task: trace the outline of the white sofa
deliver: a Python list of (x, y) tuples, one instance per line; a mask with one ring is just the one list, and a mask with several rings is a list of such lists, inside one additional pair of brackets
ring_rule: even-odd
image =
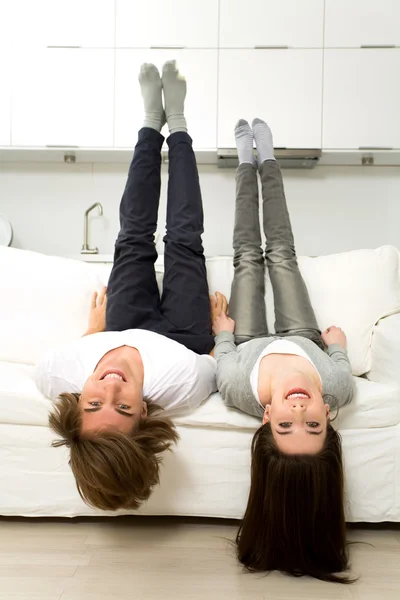
[[(54, 436), (47, 426), (48, 412), (52, 403), (38, 392), (33, 381), (34, 364), (41, 352), (50, 346), (82, 335), (85, 329), (91, 292), (106, 282), (111, 265), (96, 265), (8, 248), (0, 248), (0, 514), (27, 516), (71, 516), (100, 514), (81, 502), (68, 463), (68, 449), (49, 447)], [(374, 250), (363, 250), (316, 258), (300, 258), (299, 263), (311, 297), (321, 329), (335, 323), (346, 330), (357, 390), (353, 402), (341, 411), (336, 423), (342, 434), (346, 475), (346, 508), (348, 521), (400, 521), (400, 292), (399, 251), (393, 247), (385, 246)], [(240, 518), (245, 508), (249, 485), (250, 445), (258, 420), (225, 407), (218, 394), (213, 394), (196, 412), (176, 418), (181, 440), (174, 451), (165, 455), (160, 485), (139, 512), (143, 514), (182, 515)], [(217, 257), (208, 260), (210, 290), (220, 290), (228, 295), (233, 271), (230, 257)], [(272, 294), (267, 276), (267, 306), (271, 331), (273, 324)], [(161, 282), (163, 266), (160, 259), (157, 268)]]

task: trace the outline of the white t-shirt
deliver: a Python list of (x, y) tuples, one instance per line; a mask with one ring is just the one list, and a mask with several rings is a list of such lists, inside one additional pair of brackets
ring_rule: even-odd
[(287, 354), (300, 356), (309, 361), (317, 372), (321, 380), (320, 375), (315, 365), (304, 350), (294, 342), (283, 339), (277, 339), (269, 344), (261, 353), (256, 362), (250, 375), (250, 381), (253, 393), (259, 404), (261, 405), (258, 390), (258, 383), (260, 364), (262, 359), (266, 356), (272, 354)]
[(63, 392), (80, 393), (86, 381), (106, 353), (121, 346), (129, 346), (137, 349), (141, 356), (144, 368), (143, 396), (147, 401), (156, 403), (167, 410), (186, 409), (194, 409), (212, 393), (216, 391), (216, 360), (210, 356), (196, 354), (177, 342), (154, 332), (138, 329), (133, 329), (120, 332), (103, 332), (85, 336), (77, 340), (54, 349), (45, 354), (36, 367), (36, 384), (40, 391), (48, 397), (55, 399)]

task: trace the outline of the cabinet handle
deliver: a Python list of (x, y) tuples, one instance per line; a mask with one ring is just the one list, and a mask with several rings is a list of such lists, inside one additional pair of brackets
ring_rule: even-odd
[(48, 49), (81, 49), (82, 47), (83, 46), (67, 45), (63, 45), (61, 46), (55, 45), (53, 46), (47, 46)]
[(77, 145), (73, 145), (66, 144), (62, 145), (47, 145), (44, 147), (49, 148), (79, 148), (79, 146)]
[(254, 49), (258, 50), (265, 49), (289, 49), (289, 46), (287, 45), (258, 45), (254, 46)]
[(363, 49), (387, 49), (396, 48), (396, 45), (394, 44), (383, 45), (365, 44), (367, 45), (361, 45), (360, 48)]
[(176, 45), (168, 46), (164, 46), (160, 45), (162, 46), (150, 46), (150, 49), (155, 50), (181, 50), (187, 48), (184, 46), (174, 46)]
[(362, 150), (384, 150), (388, 151), (393, 150), (393, 147), (379, 146), (362, 146), (357, 149)]

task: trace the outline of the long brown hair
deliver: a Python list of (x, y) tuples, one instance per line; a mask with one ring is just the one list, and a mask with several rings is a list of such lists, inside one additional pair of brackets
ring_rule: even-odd
[(321, 580), (342, 583), (351, 583), (355, 580), (339, 573), (349, 569), (349, 561), (344, 510), (344, 482), (340, 436), (329, 423), (323, 449), (316, 455), (286, 455), (279, 450), (274, 440), (270, 424), (266, 423), (257, 430), (252, 442), (251, 487), (246, 511), (236, 538), (238, 558), (246, 568), (252, 571), (267, 571), (278, 570), (294, 576), (308, 575)]
[(154, 404), (147, 404), (147, 417), (139, 421), (130, 435), (112, 431), (107, 431), (81, 436), (81, 415), (78, 404), (79, 394), (63, 393), (49, 417), (49, 426), (62, 438), (51, 443), (55, 447), (65, 445), (70, 448), (70, 465), (74, 475), (79, 493), (86, 504), (104, 510), (135, 509), (150, 496), (152, 489), (159, 481), (160, 455), (179, 439), (175, 427), (170, 419), (160, 414), (162, 409)]

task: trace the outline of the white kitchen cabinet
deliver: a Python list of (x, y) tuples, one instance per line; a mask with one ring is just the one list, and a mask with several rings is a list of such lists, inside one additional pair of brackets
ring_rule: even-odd
[(324, 76), (323, 125), (323, 149), (357, 149), (361, 147), (378, 147), (400, 148), (400, 86), (395, 74), (400, 72), (400, 49), (377, 50), (367, 49), (330, 49), (325, 51)]
[(218, 148), (235, 148), (234, 127), (239, 117), (250, 121), (256, 117), (266, 120), (272, 128), (275, 148), (321, 148), (322, 64), (322, 50), (221, 50), (219, 70), (218, 137)]
[(180, 47), (203, 48), (216, 48), (218, 44), (218, 0), (147, 0), (142, 2), (129, 0), (116, 0), (116, 47), (123, 47), (137, 48), (146, 47)]
[(0, 146), (10, 146), (11, 115), (11, 73), (9, 55), (9, 51), (5, 48), (0, 48), (0, 79), (1, 83), (0, 104)]
[(220, 47), (225, 48), (253, 48), (259, 46), (282, 46), (311, 48), (323, 46), (323, 20), (324, 0), (220, 0)]
[(12, 103), (12, 146), (66, 146), (111, 147), (113, 143), (114, 50), (98, 49), (40, 49), (16, 53), (13, 62)]
[[(216, 149), (217, 93), (217, 50), (193, 50), (187, 49), (174, 52), (180, 72), (187, 78), (187, 95), (185, 103), (185, 114), (187, 121), (189, 134), (194, 139), (194, 149)], [(142, 127), (144, 115), (143, 102), (138, 81), (138, 73), (143, 62), (153, 62), (159, 69), (161, 75), (163, 63), (171, 57), (171, 52), (164, 50), (127, 50), (116, 50), (115, 105), (115, 147), (133, 147), (137, 140), (137, 132)], [(168, 136), (168, 130), (165, 126), (164, 134)]]
[(325, 19), (325, 46), (330, 48), (341, 47), (380, 46), (400, 45), (400, 4), (399, 0), (351, 0), (326, 0)]
[(13, 16), (12, 5), (9, 0), (0, 0), (0, 49), (10, 47), (12, 42), (13, 34)]
[(14, 17), (14, 42), (15, 47), (28, 46), (36, 46), (40, 47), (55, 46), (114, 47), (115, 37), (115, 0), (69, 0), (65, 1), (53, 0), (7, 0), (12, 6)]

